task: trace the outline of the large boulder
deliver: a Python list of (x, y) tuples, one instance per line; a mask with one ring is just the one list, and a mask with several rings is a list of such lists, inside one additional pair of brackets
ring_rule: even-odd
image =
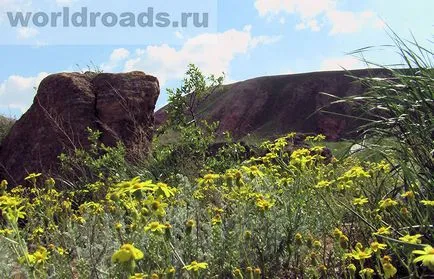
[(15, 124), (8, 135), (3, 141), (0, 148), (0, 179), (5, 179), (18, 184), (28, 173), (37, 172), (42, 172), (46, 173), (55, 172), (58, 166), (58, 155), (69, 150), (82, 147), (86, 148), (89, 144), (86, 131), (87, 127), (103, 132), (101, 141), (111, 147), (121, 140), (130, 151), (146, 153), (153, 131), (155, 105), (159, 94), (159, 84), (158, 79), (140, 72), (131, 72), (122, 74), (96, 73), (62, 73), (49, 76), (42, 81), (40, 85), (32, 106)]

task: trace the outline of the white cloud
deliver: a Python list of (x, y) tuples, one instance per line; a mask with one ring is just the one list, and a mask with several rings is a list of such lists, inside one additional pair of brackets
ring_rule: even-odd
[(141, 49), (137, 50), (135, 56), (125, 62), (125, 71), (142, 70), (158, 77), (162, 86), (169, 80), (181, 79), (189, 63), (195, 63), (205, 74), (211, 74), (220, 75), (224, 72), (228, 74), (231, 63), (236, 56), (248, 53), (248, 51), (260, 45), (271, 44), (279, 40), (279, 37), (260, 36), (256, 37), (251, 34), (251, 26), (246, 26), (242, 31), (232, 29), (222, 33), (205, 33), (186, 40), (184, 44), (181, 48), (177, 49), (166, 44), (155, 46), (149, 46), (145, 49)]
[(310, 29), (315, 32), (317, 32), (321, 30), (321, 28), (317, 20), (313, 19), (305, 22), (302, 22), (296, 25), (296, 30), (299, 30)]
[(253, 49), (259, 45), (266, 45), (273, 44), (279, 42), (282, 38), (282, 36), (260, 36), (256, 37), (253, 37), (250, 44)]
[(22, 39), (23, 40), (35, 37), (36, 36), (40, 33), (39, 32), (37, 29), (30, 27), (22, 27), (18, 29), (17, 33), (18, 39)]
[(366, 65), (361, 61), (358, 58), (350, 56), (345, 56), (343, 57), (333, 57), (325, 59), (321, 64), (320, 69), (322, 71), (343, 70), (343, 69), (348, 70), (364, 68), (366, 68)]
[(115, 61), (123, 60), (129, 57), (130, 53), (127, 49), (123, 48), (118, 48), (113, 51), (110, 57), (110, 60)]
[(368, 27), (382, 28), (378, 25), (379, 20), (374, 13), (370, 11), (366, 11), (358, 13), (345, 11), (331, 11), (327, 13), (327, 16), (332, 25), (332, 30), (331, 28), (330, 34), (348, 33), (354, 33), (360, 31), (363, 27), (370, 26)]
[(36, 92), (35, 88), (37, 88), (42, 80), (50, 74), (44, 72), (40, 72), (37, 76), (31, 77), (26, 77), (15, 75), (10, 76), (0, 84), (0, 104), (7, 104), (5, 105), (0, 105), (0, 107), (5, 108), (20, 109), (24, 113), (31, 105)]
[[(332, 35), (343, 33), (352, 33), (360, 31), (363, 27), (378, 28), (382, 28), (383, 25), (379, 22), (377, 15), (371, 11), (354, 12), (352, 11), (342, 11), (337, 8), (337, 4), (338, 0), (255, 0), (255, 6), (260, 16), (265, 17), (269, 19), (282, 14), (293, 14), (299, 17), (300, 21), (295, 27), (296, 30), (310, 29), (312, 31), (319, 31), (326, 23), (332, 26), (329, 34)], [(281, 21), (281, 15), (279, 21)]]
[(123, 62), (130, 56), (130, 52), (127, 49), (123, 48), (119, 48), (114, 50), (111, 54), (108, 62), (101, 65), (101, 69), (104, 71), (109, 72), (113, 71), (120, 66), (122, 66), (122, 62)]

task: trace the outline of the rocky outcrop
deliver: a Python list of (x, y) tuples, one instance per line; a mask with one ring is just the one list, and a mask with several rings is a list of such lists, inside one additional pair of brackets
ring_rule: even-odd
[[(235, 138), (242, 138), (247, 135), (252, 135), (256, 138), (268, 138), (294, 131), (304, 133), (321, 133), (327, 136), (328, 140), (337, 140), (347, 137), (355, 137), (351, 132), (361, 123), (340, 115), (358, 114), (345, 104), (339, 104), (327, 107), (333, 99), (320, 92), (324, 92), (341, 97), (362, 94), (366, 89), (361, 83), (350, 77), (348, 72), (339, 71), (261, 77), (225, 86), (223, 90), (215, 93), (199, 106), (200, 118), (210, 121), (220, 121), (219, 131), (230, 131)], [(359, 77), (382, 77), (391, 75), (385, 70), (381, 69), (373, 69), (369, 70), (352, 70), (351, 75)], [(166, 117), (165, 107), (156, 113), (156, 125), (164, 122)], [(317, 112), (322, 106), (332, 113)]]
[(156, 78), (140, 72), (132, 72), (123, 74), (65, 73), (52, 75), (43, 80), (40, 85), (32, 106), (15, 124), (8, 135), (3, 141), (0, 150), (0, 177), (18, 183), (30, 172), (55, 172), (58, 164), (58, 155), (68, 150), (85, 147), (89, 145), (87, 138), (86, 127), (103, 132), (101, 140), (105, 145), (112, 146), (118, 141), (122, 141), (131, 152), (146, 152), (152, 136), (155, 104), (159, 95), (159, 84)]

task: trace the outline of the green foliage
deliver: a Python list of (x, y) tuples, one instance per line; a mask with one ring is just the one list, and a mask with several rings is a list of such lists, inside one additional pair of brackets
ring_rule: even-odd
[[(323, 148), (320, 137), (307, 138), (308, 147), (294, 149), (294, 133), (271, 142), (263, 142), (264, 156), (253, 158), (235, 167), (220, 173), (207, 173), (194, 181), (177, 174), (175, 188), (161, 182), (143, 181), (138, 177), (117, 183), (112, 181), (101, 181), (94, 184), (98, 196), (92, 201), (80, 199), (81, 191), (54, 191), (54, 180), (48, 180), (43, 187), (37, 187), (41, 183), (39, 174), (33, 174), (26, 178), (29, 187), (20, 187), (8, 192), (6, 182), (2, 182), (0, 205), (5, 221), (0, 232), (2, 245), (10, 266), (19, 265), (19, 271), (33, 278), (43, 278), (74, 274), (82, 278), (127, 278), (155, 274), (162, 278), (238, 278), (259, 275), (275, 278), (304, 276), (310, 278), (328, 277), (333, 278), (352, 277), (346, 267), (352, 264), (358, 272), (368, 272), (370, 268), (383, 278), (399, 270), (399, 275), (418, 278), (429, 274), (429, 260), (422, 269), (413, 254), (424, 249), (431, 253), (433, 243), (431, 222), (433, 201), (422, 200), (423, 196), (416, 186), (396, 197), (390, 194), (402, 181), (399, 174), (391, 172), (391, 165), (385, 162), (362, 162), (352, 157), (339, 161), (335, 159), (329, 162), (322, 155)], [(26, 219), (24, 227), (17, 226), (20, 219)], [(5, 275), (13, 271), (5, 268)]]
[[(245, 152), (244, 147), (231, 141), (230, 137), (226, 137), (227, 144), (223, 145), (221, 149), (216, 150), (214, 156), (209, 156), (213, 152), (212, 147), (216, 146), (218, 123), (210, 123), (199, 119), (200, 112), (197, 111), (198, 107), (206, 98), (219, 89), (223, 81), (223, 77), (216, 78), (214, 75), (207, 77), (194, 65), (189, 65), (184, 81), (180, 88), (168, 90), (169, 96), (169, 103), (167, 107), (168, 119), (165, 125), (159, 129), (159, 131), (154, 139), (154, 144), (153, 153), (148, 167), (155, 177), (166, 179), (172, 177), (177, 174), (183, 174), (190, 178), (194, 178), (204, 169), (208, 169), (217, 171), (222, 170), (242, 161), (242, 152)], [(170, 138), (176, 138), (176, 140), (165, 140), (170, 133)]]
[(196, 123), (199, 112), (197, 110), (199, 105), (213, 93), (220, 88), (223, 82), (224, 78), (223, 76), (217, 78), (213, 75), (206, 77), (204, 75), (197, 66), (190, 64), (187, 69), (186, 76), (181, 87), (176, 89), (169, 89), (167, 90), (169, 97), (169, 104), (167, 109), (168, 117), (167, 124), (169, 128), (174, 129), (185, 127), (192, 123)]
[(149, 168), (155, 177), (168, 178), (179, 173), (181, 173), (190, 177), (194, 177), (204, 166), (207, 156), (208, 147), (215, 141), (215, 134), (216, 124), (209, 124), (206, 122), (202, 122), (200, 126), (196, 125), (191, 125), (182, 127), (178, 125), (177, 141), (172, 143), (159, 144), (158, 138), (154, 139), (154, 150)]
[(9, 131), (15, 122), (14, 120), (0, 115), (0, 143), (6, 137), (9, 132)]
[[(364, 95), (351, 97), (336, 101), (340, 102), (344, 101), (362, 111), (361, 117), (368, 123), (360, 128), (368, 140), (363, 153), (375, 154), (387, 160), (393, 164), (393, 168), (399, 175), (402, 183), (392, 190), (389, 195), (396, 193), (401, 190), (412, 190), (416, 187), (418, 192), (422, 195), (421, 199), (434, 200), (434, 195), (432, 189), (434, 185), (433, 175), (434, 171), (434, 91), (433, 87), (434, 75), (433, 67), (434, 53), (427, 48), (420, 45), (414, 38), (410, 41), (402, 39), (392, 31), (391, 36), (395, 44), (392, 46), (401, 57), (404, 62), (400, 68), (386, 68), (392, 76), (388, 78), (358, 78), (362, 83), (367, 86), (368, 90)], [(415, 216), (417, 223), (424, 223), (423, 218)], [(425, 210), (423, 205), (419, 204), (419, 210)], [(369, 64), (379, 66), (366, 60), (364, 61)], [(367, 50), (365, 49), (354, 52), (359, 53)]]
[[(360, 79), (369, 89), (367, 93), (362, 96), (353, 97), (348, 99), (349, 102), (359, 107), (363, 112), (365, 118), (372, 119), (368, 124), (361, 128), (368, 138), (381, 138), (393, 139), (393, 144), (390, 148), (404, 170), (406, 183), (410, 184), (416, 180), (423, 182), (428, 185), (433, 185), (432, 175), (434, 168), (434, 92), (433, 84), (434, 74), (432, 67), (434, 53), (421, 46), (415, 41), (406, 41), (393, 34), (396, 49), (401, 55), (405, 69), (388, 69), (392, 74), (392, 78), (366, 78)], [(412, 169), (417, 169), (416, 176), (410, 175)]]
[(99, 181), (119, 181), (129, 176), (129, 166), (126, 160), (126, 153), (125, 148), (122, 143), (119, 142), (115, 147), (108, 147), (99, 141), (101, 134), (101, 132), (88, 128), (87, 131), (89, 135), (88, 140), (90, 144), (88, 148), (78, 149), (74, 150), (69, 154), (62, 153), (59, 157), (61, 164), (61, 169), (62, 179), (70, 185), (85, 185)]

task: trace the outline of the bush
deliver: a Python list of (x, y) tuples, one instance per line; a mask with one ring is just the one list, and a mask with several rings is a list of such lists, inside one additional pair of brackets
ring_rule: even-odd
[(9, 132), (11, 128), (15, 122), (14, 120), (0, 115), (0, 143), (6, 137)]

